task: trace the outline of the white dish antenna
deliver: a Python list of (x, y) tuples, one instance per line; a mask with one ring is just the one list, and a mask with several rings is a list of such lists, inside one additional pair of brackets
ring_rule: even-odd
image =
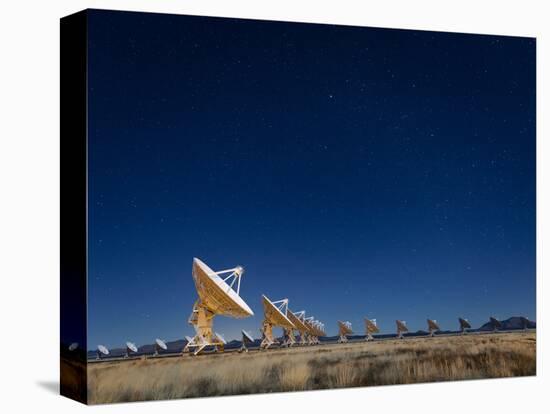
[(308, 331), (309, 328), (305, 325), (304, 321), (298, 316), (301, 313), (293, 313), (289, 308), (287, 311), (287, 316), (290, 321), (300, 333), (301, 334)]
[(135, 344), (131, 342), (126, 342), (126, 352), (125, 357), (128, 357), (130, 353), (134, 353), (138, 351), (138, 350)]
[(459, 320), (460, 330), (463, 333), (461, 334), (465, 334), (467, 329), (471, 329), (471, 325), (467, 319), (459, 317), (458, 320)]
[(238, 318), (253, 316), (253, 312), (240, 296), (241, 278), (245, 269), (241, 266), (215, 272), (198, 258), (193, 258), (192, 274), (199, 299), (195, 303), (188, 322), (194, 326), (196, 334), (185, 346), (184, 351), (193, 349), (195, 355), (202, 351), (206, 346), (214, 346), (216, 350), (223, 349), (224, 344), (213, 331), (213, 318), (216, 314)]
[(76, 342), (74, 342), (70, 344), (68, 348), (69, 351), (75, 351), (79, 346), (80, 345)]
[(406, 325), (406, 321), (396, 320), (397, 330), (397, 335), (399, 339), (402, 339), (404, 333), (408, 332), (408, 328)]
[(102, 345), (98, 345), (98, 350), (101, 354), (105, 355), (109, 355), (110, 352), (109, 351), (106, 347)]
[(294, 324), (292, 323), (286, 315), (288, 310), (288, 299), (283, 299), (276, 301), (272, 301), (264, 295), (262, 295), (262, 299), (264, 308), (264, 319), (270, 322), (273, 326), (277, 326), (285, 328), (295, 328)]
[(431, 337), (435, 335), (435, 332), (440, 331), (440, 329), (439, 325), (436, 320), (428, 319), (427, 318), (428, 329)]
[(161, 351), (163, 350), (167, 350), (167, 347), (166, 342), (158, 338), (155, 341), (155, 350), (153, 356), (158, 356)]
[(349, 335), (353, 333), (352, 329), (352, 325), (351, 322), (347, 321), (338, 321), (339, 338), (338, 342), (342, 343), (347, 342), (348, 342), (347, 335)]
[(365, 318), (366, 339), (367, 341), (374, 340), (374, 338), (372, 334), (381, 332), (380, 331), (376, 319), (371, 319)]
[[(250, 308), (239, 295), (241, 282), (241, 278), (244, 273), (244, 268), (241, 266), (216, 272), (211, 269), (203, 262), (197, 258), (193, 258), (193, 276), (201, 304), (211, 312), (215, 314), (230, 316), (236, 318), (243, 318), (255, 315)], [(222, 279), (220, 275), (229, 274)]]
[(292, 313), (294, 318), (289, 315), (289, 319), (293, 322), (300, 334), (300, 345), (308, 345), (309, 341), (310, 332), (311, 328), (307, 322), (306, 319), (304, 310)]
[(253, 337), (247, 332), (248, 331), (243, 330), (242, 331), (243, 342), (248, 341), (249, 343), (253, 343), (254, 341)]
[(248, 352), (248, 349), (247, 344), (251, 344), (255, 342), (253, 338), (247, 331), (243, 330), (240, 332), (242, 333), (242, 337), (241, 346), (238, 351), (239, 352)]
[(161, 349), (163, 350), (167, 350), (167, 346), (165, 342), (165, 341), (162, 340), (157, 338), (155, 341), (156, 345), (157, 346)]
[(109, 355), (109, 350), (103, 345), (98, 345), (97, 348), (97, 358), (95, 359), (100, 359), (103, 354), (105, 356)]
[(294, 325), (287, 316), (288, 310), (288, 299), (283, 299), (275, 301), (271, 301), (268, 297), (262, 294), (262, 300), (264, 311), (264, 319), (262, 325), (262, 332), (263, 338), (259, 348), (266, 349), (277, 342), (273, 334), (273, 327), (277, 326), (285, 329), (285, 333), (288, 334), (288, 330), (296, 329)]

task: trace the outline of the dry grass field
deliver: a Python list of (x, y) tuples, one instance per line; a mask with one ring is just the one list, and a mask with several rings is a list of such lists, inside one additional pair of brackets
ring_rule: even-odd
[(147, 400), (322, 389), (457, 380), (536, 375), (536, 333), (512, 333), (426, 338), (321, 346), (259, 352), (254, 350), (247, 354), (232, 353), (194, 357), (187, 355), (180, 358), (148, 359), (117, 362), (107, 362), (89, 365), (88, 399), (93, 404)]

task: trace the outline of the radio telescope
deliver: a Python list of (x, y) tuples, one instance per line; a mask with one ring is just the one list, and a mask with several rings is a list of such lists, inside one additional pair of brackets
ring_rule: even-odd
[(239, 352), (248, 352), (248, 348), (247, 345), (254, 343), (254, 339), (252, 337), (247, 331), (243, 330), (242, 331), (242, 342)]
[(493, 317), (490, 317), (490, 323), (493, 328), (493, 332), (497, 332), (502, 326), (501, 322), (497, 319)]
[(308, 326), (309, 330), (308, 340), (308, 344), (312, 345), (320, 343), (319, 336), (324, 336), (325, 334), (324, 328), (324, 324), (317, 320), (313, 317), (309, 317), (304, 319), (305, 324)]
[(135, 344), (131, 342), (126, 342), (126, 352), (124, 357), (127, 358), (128, 358), (131, 352), (136, 353), (138, 350)]
[(436, 320), (427, 319), (429, 334), (430, 338), (431, 337), (435, 336), (435, 332), (440, 331), (440, 328)]
[(406, 321), (396, 320), (397, 330), (397, 338), (400, 339), (404, 339), (404, 338), (403, 334), (407, 332), (408, 332), (408, 328), (406, 325)]
[(264, 320), (262, 326), (262, 332), (263, 338), (259, 348), (266, 349), (277, 342), (273, 335), (273, 327), (278, 326), (284, 329), (285, 331), (289, 329), (291, 330), (295, 328), (294, 324), (287, 318), (288, 304), (288, 299), (283, 299), (273, 302), (264, 295), (262, 295), (262, 299), (264, 310)]
[(167, 350), (167, 346), (166, 343), (162, 340), (157, 338), (155, 341), (155, 351), (153, 356), (158, 356), (161, 351), (163, 350)]
[(315, 342), (315, 329), (313, 325), (314, 317), (311, 316), (306, 318), (304, 313), (304, 323), (307, 327), (308, 328), (307, 335), (307, 344), (312, 346)]
[(463, 335), (467, 333), (467, 329), (471, 329), (471, 325), (468, 320), (460, 317), (457, 319), (459, 320), (460, 330)]
[[(199, 297), (195, 303), (188, 321), (195, 329), (195, 335), (185, 346), (184, 351), (193, 350), (195, 356), (207, 346), (211, 346), (223, 348), (224, 343), (213, 331), (213, 318), (217, 315), (229, 316), (235, 318), (245, 318), (253, 315), (254, 313), (239, 295), (241, 279), (244, 270), (242, 266), (215, 272), (199, 259), (194, 257), (193, 262), (192, 273), (196, 289)], [(229, 274), (224, 279), (219, 276)]]
[(321, 322), (317, 320), (315, 320), (314, 323), (316, 335), (315, 340), (316, 338), (316, 343), (319, 343), (319, 337), (327, 335), (326, 334), (324, 326), (324, 323)]
[(101, 359), (102, 355), (106, 356), (110, 353), (108, 349), (103, 345), (98, 345), (97, 350), (97, 355), (96, 359), (98, 360)]
[(353, 333), (352, 329), (352, 325), (351, 322), (347, 321), (338, 321), (339, 334), (339, 338), (338, 342), (341, 343), (348, 342), (347, 335), (349, 335)]
[(76, 350), (79, 346), (80, 345), (76, 342), (74, 342), (69, 345), (68, 350), (71, 351), (71, 352)]
[(287, 313), (288, 319), (293, 323), (299, 333), (300, 337), (300, 344), (305, 346), (307, 339), (307, 335), (309, 328), (305, 323), (304, 319), (305, 317), (305, 311), (302, 311), (294, 313), (288, 308)]
[(365, 340), (368, 341), (374, 340), (374, 338), (372, 334), (377, 333), (380, 331), (378, 325), (377, 327), (377, 323), (376, 319), (371, 319), (365, 318), (365, 322), (366, 336)]

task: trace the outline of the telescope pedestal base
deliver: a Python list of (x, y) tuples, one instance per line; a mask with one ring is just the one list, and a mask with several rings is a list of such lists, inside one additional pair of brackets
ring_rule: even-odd
[(262, 329), (263, 338), (261, 343), (260, 345), (260, 349), (267, 349), (272, 345), (276, 343), (278, 343), (275, 339), (273, 335), (273, 325), (267, 322), (264, 322)]
[(208, 346), (214, 346), (217, 353), (218, 352), (224, 352), (224, 343), (216, 337), (213, 331), (213, 319), (215, 315), (197, 301), (194, 306), (193, 311), (189, 319), (189, 323), (193, 325), (196, 333), (192, 340), (187, 343), (182, 352), (193, 352), (193, 355), (197, 355)]
[(291, 329), (284, 329), (285, 339), (285, 340), (282, 345), (284, 346), (291, 347), (296, 344), (296, 339), (293, 333), (293, 330)]

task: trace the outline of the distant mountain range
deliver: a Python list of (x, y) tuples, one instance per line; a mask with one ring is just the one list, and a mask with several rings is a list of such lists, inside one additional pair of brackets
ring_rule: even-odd
[[(501, 325), (500, 330), (519, 330), (524, 329), (524, 318), (520, 317), (512, 317), (500, 321)], [(162, 353), (176, 353), (181, 351), (187, 343), (186, 339), (180, 339), (174, 341), (166, 342), (167, 350), (160, 351)], [(149, 355), (154, 353), (155, 349), (155, 344), (147, 344), (138, 347), (137, 355)], [(492, 331), (494, 328), (492, 322), (490, 321), (475, 329), (468, 329), (469, 332), (475, 332)], [(110, 357), (122, 357), (125, 353), (127, 348), (114, 348), (110, 350)], [(226, 349), (233, 349), (241, 347), (241, 341), (233, 340), (226, 344)], [(429, 332), (422, 330), (417, 330), (419, 331), (407, 333), (406, 336), (418, 336), (427, 335)], [(320, 337), (320, 342), (328, 342), (335, 341), (340, 337), (336, 336)], [(390, 338), (395, 336), (395, 333), (374, 335), (375, 338)], [(536, 329), (536, 322), (528, 320), (526, 320), (528, 329)], [(97, 354), (97, 350), (90, 350), (88, 353), (88, 358), (91, 359), (95, 358)], [(247, 345), (252, 348), (260, 346), (261, 339), (256, 339), (253, 344)], [(347, 339), (363, 339), (366, 335), (350, 335)], [(458, 331), (447, 331), (441, 330), (440, 334), (451, 333), (455, 333)]]
[[(509, 330), (524, 329), (524, 320), (526, 323), (528, 329), (536, 329), (536, 322), (528, 320), (524, 318), (520, 317), (512, 317), (505, 320), (500, 321), (501, 325), (500, 330)], [(477, 331), (490, 331), (494, 329), (493, 324), (489, 321), (480, 327)]]

